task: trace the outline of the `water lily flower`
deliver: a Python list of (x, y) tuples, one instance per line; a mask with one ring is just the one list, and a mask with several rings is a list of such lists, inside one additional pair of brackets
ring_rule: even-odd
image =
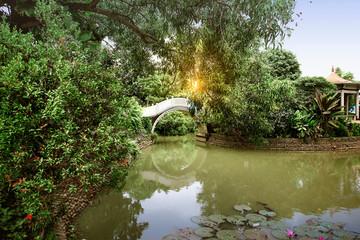
[(324, 238), (323, 237), (319, 237), (319, 240), (324, 240)]
[(283, 232), (289, 237), (294, 236), (295, 235), (293, 230), (289, 229), (286, 229), (288, 230)]

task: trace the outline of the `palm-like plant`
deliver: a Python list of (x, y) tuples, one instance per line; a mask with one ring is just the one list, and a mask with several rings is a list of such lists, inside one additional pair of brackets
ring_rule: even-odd
[(314, 99), (316, 106), (315, 112), (317, 115), (317, 117), (320, 122), (320, 127), (326, 132), (331, 129), (338, 126), (337, 125), (338, 122), (335, 117), (338, 116), (342, 115), (342, 110), (343, 106), (340, 106), (339, 103), (340, 99), (338, 98), (338, 94), (328, 97), (326, 94), (322, 93), (317, 89), (315, 91), (316, 95)]

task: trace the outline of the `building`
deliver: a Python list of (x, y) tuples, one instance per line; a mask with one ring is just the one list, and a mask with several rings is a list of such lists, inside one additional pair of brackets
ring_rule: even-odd
[[(328, 77), (327, 76), (327, 80), (333, 83), (337, 86), (338, 92), (340, 94), (341, 98), (340, 104), (345, 107), (346, 116), (350, 118), (354, 121), (359, 120), (359, 98), (360, 82), (355, 82), (341, 78), (342, 77), (338, 76), (334, 70), (334, 67), (332, 67), (332, 71)], [(355, 115), (351, 115), (349, 112), (349, 97), (353, 95), (354, 95), (355, 101)]]

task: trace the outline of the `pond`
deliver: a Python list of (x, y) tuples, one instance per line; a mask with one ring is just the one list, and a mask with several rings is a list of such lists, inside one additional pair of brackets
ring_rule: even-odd
[(157, 240), (186, 227), (196, 228), (199, 226), (191, 221), (192, 216), (208, 216), (214, 214), (233, 215), (239, 212), (234, 209), (234, 205), (244, 204), (252, 207), (252, 212), (260, 210), (266, 206), (275, 211), (277, 215), (274, 219), (283, 221), (291, 227), (306, 223), (309, 218), (318, 218), (322, 221), (346, 223), (345, 230), (360, 232), (360, 152), (294, 152), (239, 150), (199, 144), (195, 142), (194, 135), (182, 137), (160, 137), (156, 144), (144, 150), (130, 168), (125, 187), (121, 192), (113, 191), (98, 197), (93, 205), (83, 213), (78, 222), (79, 239), (131, 239)]

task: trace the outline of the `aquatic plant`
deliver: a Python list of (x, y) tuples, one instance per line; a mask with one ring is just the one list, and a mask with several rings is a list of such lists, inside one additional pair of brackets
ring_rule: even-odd
[(195, 229), (194, 228), (194, 233), (199, 236), (202, 237), (206, 238), (213, 237), (214, 235), (214, 230), (212, 228), (206, 227), (200, 227)]
[(289, 238), (290, 240), (291, 238), (291, 237), (295, 235), (294, 231), (290, 229), (288, 229), (285, 231), (284, 232)]
[(250, 211), (252, 208), (250, 206), (246, 205), (234, 205), (234, 209), (241, 212), (246, 211)]
[[(238, 215), (234, 215), (226, 216), (218, 214), (214, 214), (209, 216), (196, 216), (191, 218), (191, 221), (201, 226), (194, 230), (191, 228), (179, 229), (176, 234), (164, 236), (163, 240), (181, 240), (185, 239), (190, 240), (198, 240), (203, 239), (210, 240), (219, 239), (223, 240), (248, 239), (252, 240), (281, 239), (285, 240), (292, 239), (316, 239), (320, 240), (331, 239), (360, 239), (360, 234), (358, 233), (344, 230), (345, 223), (341, 223), (321, 222), (319, 218), (312, 218), (307, 220), (305, 224), (298, 225), (292, 228), (287, 223), (276, 220), (267, 220), (267, 217), (273, 216), (276, 212), (265, 210), (259, 210), (259, 214), (253, 213), (249, 213), (244, 216)], [(251, 208), (247, 205), (235, 205), (234, 209), (242, 212), (246, 209)], [(229, 228), (228, 222), (234, 226)], [(228, 223), (225, 224), (225, 219)]]

